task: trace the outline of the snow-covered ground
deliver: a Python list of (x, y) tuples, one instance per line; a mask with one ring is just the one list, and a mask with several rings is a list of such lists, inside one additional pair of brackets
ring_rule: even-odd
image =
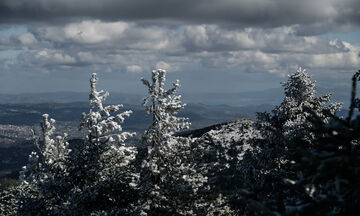
[(241, 160), (246, 151), (252, 148), (248, 140), (254, 137), (259, 137), (259, 132), (252, 127), (254, 123), (253, 121), (245, 119), (238, 119), (222, 125), (215, 129), (213, 129), (205, 133), (200, 139), (211, 139), (214, 144), (221, 145), (226, 148), (230, 149), (232, 144), (236, 143), (236, 148), (240, 150), (241, 153), (237, 156)]

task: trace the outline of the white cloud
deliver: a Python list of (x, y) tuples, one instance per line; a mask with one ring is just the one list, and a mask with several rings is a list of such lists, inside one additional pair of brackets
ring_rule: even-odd
[[(283, 76), (291, 70), (295, 68), (299, 65), (311, 69), (328, 70), (329, 74), (333, 73), (338, 73), (338, 71), (355, 71), (360, 63), (360, 46), (353, 46), (345, 42), (341, 42), (341, 48), (343, 48), (347, 51), (341, 52), (316, 53), (306, 52), (289, 52), (267, 53), (260, 50), (234, 51), (221, 55), (205, 55), (204, 58), (203, 63), (208, 65), (209, 67), (224, 68), (242, 68), (249, 72), (266, 72)], [(335, 44), (340, 45), (336, 42), (330, 42)]]
[[(171, 62), (171, 63), (163, 61), (159, 61), (155, 64), (155, 68), (158, 69), (163, 69), (167, 71), (168, 72), (176, 72), (181, 70), (181, 67), (182, 63), (180, 62)], [(192, 65), (194, 63), (193, 61)]]
[(171, 65), (163, 61), (158, 61), (160, 62), (157, 62), (155, 67), (157, 68), (155, 69), (163, 69), (167, 71), (171, 71), (172, 70)]
[(346, 69), (351, 71), (357, 68), (360, 64), (360, 56), (359, 58), (360, 49), (358, 48), (350, 51), (346, 53), (338, 53), (322, 54), (312, 55), (308, 56), (309, 62), (307, 63), (308, 67), (313, 68), (334, 69)]
[(128, 66), (127, 67), (127, 71), (130, 72), (138, 73), (143, 72), (143, 70), (141, 66), (137, 65), (130, 65)]
[(73, 65), (78, 62), (77, 61), (76, 59), (68, 54), (64, 53), (60, 51), (48, 49), (40, 49), (42, 50), (33, 51), (29, 51), (21, 53), (18, 58), (21, 64), (25, 67), (33, 67), (41, 69), (42, 67), (47, 68), (47, 67), (66, 66), (64, 65), (69, 66)]
[(172, 52), (181, 50), (181, 33), (175, 29), (169, 29), (165, 27), (153, 26), (141, 26), (133, 23), (120, 21), (112, 22), (105, 22), (97, 20), (86, 20), (88, 21), (75, 22), (62, 26), (45, 26), (33, 29), (37, 35), (43, 39), (52, 43), (58, 43), (68, 45), (74, 47), (88, 47), (97, 50), (112, 49), (113, 53), (115, 49), (122, 50), (134, 50), (145, 51), (152, 50), (157, 51)]
[(27, 46), (32, 45), (38, 42), (37, 41), (37, 40), (32, 33), (27, 33), (29, 32), (22, 34), (18, 37), (21, 43)]
[(35, 58), (44, 62), (47, 61), (59, 64), (72, 64), (76, 62), (76, 59), (73, 57), (67, 54), (62, 53), (57, 51), (51, 50), (47, 50), (45, 49), (34, 53)]
[(58, 42), (73, 41), (73, 42), (89, 44), (100, 43), (111, 40), (121, 38), (126, 30), (129, 26), (129, 24), (125, 22), (102, 22), (98, 20), (86, 20), (81, 22), (71, 23), (63, 27), (46, 27), (39, 30), (44, 38), (50, 40)]
[(206, 25), (200, 25), (196, 26), (187, 26), (184, 33), (186, 37), (186, 39), (191, 40), (192, 44), (198, 47), (203, 47), (205, 48), (209, 46), (209, 39), (206, 27)]

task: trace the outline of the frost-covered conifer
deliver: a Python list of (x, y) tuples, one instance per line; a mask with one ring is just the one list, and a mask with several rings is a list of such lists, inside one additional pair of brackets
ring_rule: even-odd
[(175, 114), (186, 106), (186, 104), (182, 104), (180, 95), (176, 96), (176, 94), (180, 87), (180, 83), (178, 79), (173, 85), (173, 88), (166, 90), (164, 88), (166, 77), (166, 71), (161, 69), (157, 69), (152, 71), (152, 81), (151, 83), (147, 80), (143, 78), (141, 80), (144, 85), (148, 88), (149, 96), (144, 99), (143, 105), (145, 108), (147, 113), (152, 115), (152, 124), (148, 130), (144, 133), (143, 140), (153, 146), (158, 145), (161, 141), (161, 139), (167, 135), (173, 135), (175, 132), (187, 129), (190, 125), (187, 118), (176, 117)]
[[(41, 143), (36, 136), (35, 139), (35, 143), (40, 153), (40, 158), (36, 152), (32, 152), (29, 156), (29, 164), (23, 167), (23, 169), (20, 173), (20, 178), (19, 176), (20, 184), (23, 185), (30, 184), (35, 181), (42, 181), (39, 179), (39, 175), (43, 175), (43, 178), (50, 178), (50, 176), (46, 176), (47, 174), (51, 174), (51, 169), (55, 168), (59, 170), (66, 171), (65, 163), (68, 159), (71, 151), (69, 148), (69, 143), (65, 141), (67, 138), (67, 134), (64, 134), (64, 136), (58, 136), (54, 139), (51, 137), (55, 131), (55, 125), (54, 127), (55, 119), (48, 119), (49, 115), (44, 113), (43, 117), (43, 121), (39, 124), (41, 125), (42, 136)], [(47, 169), (47, 170), (36, 170), (40, 168)], [(49, 171), (49, 173), (45, 172)]]
[(42, 139), (35, 138), (35, 144), (37, 145), (39, 154), (33, 151), (29, 156), (29, 163), (24, 167), (20, 173), (19, 182), (19, 187), (20, 191), (18, 196), (19, 202), (19, 214), (59, 214), (59, 209), (62, 205), (62, 200), (64, 193), (69, 190), (70, 185), (68, 177), (68, 162), (71, 150), (69, 149), (69, 145), (66, 141), (67, 135), (61, 136), (57, 136), (54, 140), (52, 136), (55, 131), (55, 119), (49, 119), (48, 114), (44, 114), (41, 124)]
[[(296, 171), (297, 175), (291, 180), (289, 180), (291, 187), (295, 188), (299, 195), (284, 207), (287, 215), (356, 215), (359, 209), (360, 203), (360, 120), (360, 116), (352, 117), (354, 108), (359, 109), (359, 99), (355, 98), (356, 94), (356, 84), (360, 79), (360, 71), (353, 76), (353, 80), (350, 112), (346, 120), (337, 117), (328, 112), (324, 112), (320, 115), (314, 112), (310, 113), (309, 121), (313, 126), (313, 131), (317, 134), (317, 138), (313, 142), (312, 149), (301, 138), (289, 144), (292, 150), (288, 155), (289, 160), (293, 161), (292, 168)], [(332, 121), (330, 124), (323, 121), (323, 115), (330, 117)]]
[(88, 142), (94, 145), (106, 145), (114, 147), (119, 147), (124, 146), (124, 141), (128, 138), (135, 135), (134, 133), (122, 132), (122, 128), (120, 124), (124, 122), (125, 118), (129, 116), (133, 111), (126, 111), (112, 116), (111, 113), (120, 110), (123, 106), (122, 104), (114, 105), (109, 105), (104, 107), (102, 103), (104, 102), (109, 95), (109, 93), (102, 90), (98, 91), (96, 89), (96, 85), (98, 81), (96, 73), (93, 73), (90, 80), (90, 84), (91, 90), (89, 98), (90, 102), (90, 109), (88, 114), (83, 113), (80, 128), (86, 127), (88, 130), (88, 137), (87, 135)]
[(97, 91), (96, 87), (98, 80), (97, 76), (94, 72), (90, 80), (90, 85), (91, 89), (89, 98), (90, 106), (89, 114), (83, 113), (80, 128), (86, 128), (88, 132), (84, 146), (80, 147), (76, 154), (76, 161), (73, 161), (74, 165), (72, 168), (75, 185), (70, 203), (72, 210), (75, 211), (79, 210), (79, 206), (91, 206), (91, 208), (87, 207), (81, 214), (114, 210), (122, 212), (131, 208), (130, 204), (136, 199), (136, 192), (137, 182), (139, 175), (134, 172), (134, 167), (132, 163), (136, 156), (136, 148), (126, 145), (125, 140), (135, 135), (135, 133), (123, 132), (121, 125), (127, 117), (131, 115), (132, 111), (127, 111), (113, 115), (111, 114), (119, 111), (124, 105), (110, 105), (104, 106), (103, 103), (110, 93), (102, 91)]
[[(323, 113), (328, 113), (332, 115), (341, 107), (336, 103), (329, 104), (331, 96), (330, 94), (318, 97), (316, 95), (316, 88), (315, 83), (304, 69), (299, 68), (296, 72), (290, 76), (287, 82), (283, 83), (285, 97), (282, 103), (273, 110), (271, 114), (267, 113), (260, 113), (257, 120), (258, 129), (261, 133), (261, 136), (253, 140), (253, 151), (246, 154), (245, 159), (246, 163), (241, 167), (246, 178), (244, 178), (245, 185), (252, 195), (251, 199), (259, 201), (258, 208), (251, 208), (254, 210), (280, 212), (286, 211), (284, 205), (294, 199), (296, 193), (292, 188), (287, 185), (288, 179), (292, 179), (297, 175), (292, 168), (293, 161), (289, 159), (288, 154), (292, 152), (296, 143), (300, 140), (307, 145), (307, 149), (311, 149), (315, 140), (321, 135), (313, 132), (313, 124), (309, 121), (309, 117), (315, 113), (324, 124), (329, 122), (329, 116)], [(255, 192), (262, 190), (262, 196)]]
[(321, 113), (326, 110), (333, 114), (340, 109), (341, 105), (337, 103), (326, 105), (331, 100), (331, 94), (327, 94), (316, 98), (316, 89), (315, 82), (311, 80), (310, 76), (306, 71), (306, 70), (299, 67), (297, 71), (289, 77), (288, 81), (283, 84), (285, 93), (285, 97), (280, 106), (276, 107), (273, 111), (273, 115), (270, 123), (274, 125), (283, 132), (286, 138), (291, 139), (298, 137), (303, 137), (309, 141), (314, 138), (314, 134), (310, 133), (309, 129), (311, 125), (306, 118), (310, 115), (308, 111), (309, 110), (316, 113), (323, 118), (324, 123), (328, 122), (328, 118)]
[(180, 85), (178, 80), (173, 84), (173, 88), (164, 90), (166, 71), (159, 69), (152, 72), (152, 83), (142, 78), (143, 84), (148, 87), (149, 95), (145, 100), (143, 104), (146, 108), (147, 113), (152, 114), (153, 119), (152, 124), (143, 137), (143, 141), (149, 144), (147, 155), (142, 163), (141, 180), (142, 197), (140, 206), (142, 215), (195, 215), (197, 210), (196, 201), (198, 200), (197, 193), (198, 189), (206, 180), (200, 172), (196, 169), (192, 153), (192, 139), (188, 138), (174, 136), (174, 133), (188, 128), (189, 124), (186, 118), (180, 118), (173, 115), (186, 106), (180, 102), (180, 96), (173, 95), (178, 91)]
[(85, 128), (88, 130), (85, 152), (96, 155), (96, 157), (114, 157), (121, 160), (120, 166), (125, 166), (135, 158), (136, 152), (135, 147), (126, 146), (125, 140), (135, 135), (135, 133), (123, 132), (121, 124), (123, 123), (126, 117), (129, 117), (132, 111), (127, 111), (114, 115), (110, 115), (120, 110), (124, 106), (121, 104), (104, 106), (103, 103), (109, 95), (109, 93), (102, 90), (98, 91), (96, 89), (96, 85), (98, 81), (97, 75), (93, 73), (90, 82), (91, 91), (89, 97), (90, 109), (88, 114), (83, 113), (81, 122), (80, 129)]

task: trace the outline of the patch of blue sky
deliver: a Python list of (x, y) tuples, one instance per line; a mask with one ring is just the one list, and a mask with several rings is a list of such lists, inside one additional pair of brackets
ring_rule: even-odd
[[(0, 37), (7, 37), (13, 35), (19, 35), (27, 32), (28, 31), (26, 26), (24, 25), (14, 25), (16, 26), (12, 26), (5, 28), (0, 28)], [(0, 59), (13, 59), (17, 57), (20, 53), (24, 51), (25, 50), (4, 50), (0, 51)]]
[(325, 37), (331, 40), (339, 39), (340, 40), (348, 42), (355, 45), (360, 45), (360, 27), (359, 27), (354, 30), (355, 31), (347, 32), (332, 33), (328, 33), (320, 36)]
[(26, 26), (24, 25), (15, 25), (17, 26), (13, 26), (6, 28), (1, 29), (0, 27), (0, 37), (5, 36), (15, 35), (19, 35), (27, 32), (28, 31)]
[(13, 59), (17, 57), (22, 51), (23, 53), (23, 50), (8, 50), (4, 51), (0, 51), (0, 59)]

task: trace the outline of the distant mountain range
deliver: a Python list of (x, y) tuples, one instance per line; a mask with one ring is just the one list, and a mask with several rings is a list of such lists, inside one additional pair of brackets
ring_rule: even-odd
[[(89, 104), (85, 102), (74, 102), (72, 103), (51, 103), (29, 104), (0, 104), (0, 125), (25, 125), (27, 126), (38, 125), (42, 118), (42, 114), (47, 113), (58, 122), (76, 122), (78, 125), (82, 112), (88, 112)], [(188, 117), (193, 124), (192, 128), (204, 127), (213, 124), (229, 121), (240, 118), (255, 119), (257, 112), (269, 111), (274, 107), (271, 105), (266, 105), (248, 106), (240, 107), (223, 105), (188, 104), (179, 114), (179, 116)], [(125, 121), (124, 126), (130, 130), (144, 130), (150, 123), (150, 117), (145, 113), (144, 108), (139, 105), (134, 105), (124, 104), (124, 108), (121, 110), (132, 110), (133, 114)]]
[[(259, 91), (252, 91), (236, 93), (209, 93), (187, 92), (182, 92), (182, 100), (187, 103), (199, 103), (209, 105), (218, 105), (220, 104), (234, 106), (244, 106), (265, 104), (276, 105), (280, 104), (283, 98), (283, 88), (275, 88)], [(50, 92), (48, 93), (35, 93), (13, 94), (0, 94), (0, 104), (17, 104), (30, 103), (34, 104), (43, 103), (60, 103), (83, 102), (88, 102), (88, 92)], [(112, 104), (118, 103), (139, 105), (147, 94), (134, 94), (110, 92), (110, 95), (106, 102)], [(322, 95), (328, 93), (333, 93), (333, 101), (344, 103), (345, 108), (349, 107), (350, 92), (350, 87), (344, 87), (337, 87), (333, 89), (322, 88), (318, 88), (318, 95)]]
[[(83, 102), (87, 102), (89, 97), (89, 93), (85, 92), (49, 92), (45, 93), (34, 93), (12, 94), (0, 94), (0, 104), (29, 104), (50, 103), (62, 103)], [(109, 97), (106, 102), (109, 103), (137, 104), (140, 104), (142, 96), (140, 95), (133, 94), (111, 93)]]

